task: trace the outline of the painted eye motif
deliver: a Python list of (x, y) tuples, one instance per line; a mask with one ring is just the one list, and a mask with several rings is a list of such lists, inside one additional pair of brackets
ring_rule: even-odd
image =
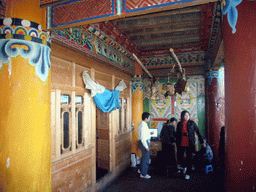
[(26, 35), (24, 34), (26, 34), (24, 30), (22, 29), (18, 29), (17, 31), (16, 29), (16, 34)]
[(27, 35), (27, 32), (25, 28), (21, 27), (17, 27), (16, 29), (15, 27), (14, 34)]
[(11, 30), (9, 29), (7, 29), (3, 32), (6, 34), (11, 33)]
[(41, 39), (46, 40), (47, 40), (47, 38), (46, 34), (41, 34), (40, 37)]
[(32, 29), (29, 31), (29, 35), (33, 37), (38, 37), (38, 32), (34, 29)]
[(4, 34), (12, 34), (13, 32), (12, 28), (11, 28), (8, 26), (4, 28), (3, 31)]
[(30, 35), (30, 36), (37, 37), (37, 34), (35, 32), (31, 32)]

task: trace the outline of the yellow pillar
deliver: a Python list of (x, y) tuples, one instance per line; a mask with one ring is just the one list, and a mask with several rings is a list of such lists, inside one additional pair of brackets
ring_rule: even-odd
[(38, 0), (8, 0), (6, 6), (6, 18), (1, 20), (0, 31), (0, 115), (0, 132), (1, 136), (0, 143), (0, 191), (51, 191), (51, 148), (50, 109), (50, 92), (51, 88), (50, 71), (50, 39), (48, 34), (41, 30), (45, 25), (45, 10), (40, 8), (38, 4)]
[(141, 156), (141, 152), (139, 148), (138, 141), (138, 126), (141, 121), (142, 121), (143, 105), (143, 84), (141, 76), (143, 73), (142, 69), (136, 62), (135, 64), (135, 72), (136, 76), (133, 78), (132, 87), (132, 119), (134, 123), (134, 130), (132, 134), (132, 153), (134, 153), (138, 156), (140, 157)]

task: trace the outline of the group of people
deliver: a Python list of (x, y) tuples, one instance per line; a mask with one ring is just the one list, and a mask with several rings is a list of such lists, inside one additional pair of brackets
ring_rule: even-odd
[[(212, 153), (211, 149), (204, 138), (202, 137), (196, 124), (193, 120), (190, 120), (190, 115), (188, 111), (182, 111), (179, 123), (176, 118), (172, 118), (167, 121), (163, 126), (162, 130), (160, 134), (160, 139), (162, 142), (162, 149), (164, 158), (166, 164), (172, 165), (176, 169), (173, 171), (178, 172), (178, 162), (183, 169), (183, 173), (186, 180), (190, 179), (190, 175), (192, 170), (192, 164), (193, 154), (195, 154), (195, 132), (197, 133), (199, 140), (202, 145), (202, 150), (200, 151), (208, 152), (208, 156), (212, 157)], [(139, 172), (141, 178), (149, 179), (151, 176), (147, 174), (150, 158), (150, 138), (151, 140), (150, 130), (147, 123), (150, 121), (150, 113), (144, 112), (142, 115), (142, 121), (138, 127), (138, 132), (139, 146), (141, 150), (142, 154)]]

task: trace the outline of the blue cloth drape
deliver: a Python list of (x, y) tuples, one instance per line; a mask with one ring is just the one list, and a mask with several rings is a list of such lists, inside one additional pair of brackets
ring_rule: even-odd
[(106, 112), (111, 112), (112, 110), (119, 109), (121, 108), (119, 104), (119, 99), (120, 91), (116, 90), (110, 91), (106, 89), (105, 90), (102, 94), (96, 94), (93, 98), (96, 105), (101, 111)]

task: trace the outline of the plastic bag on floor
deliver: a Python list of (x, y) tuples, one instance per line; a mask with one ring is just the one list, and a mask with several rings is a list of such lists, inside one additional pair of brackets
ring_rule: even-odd
[(137, 158), (135, 153), (132, 153), (131, 156), (131, 167), (136, 167), (137, 163)]

